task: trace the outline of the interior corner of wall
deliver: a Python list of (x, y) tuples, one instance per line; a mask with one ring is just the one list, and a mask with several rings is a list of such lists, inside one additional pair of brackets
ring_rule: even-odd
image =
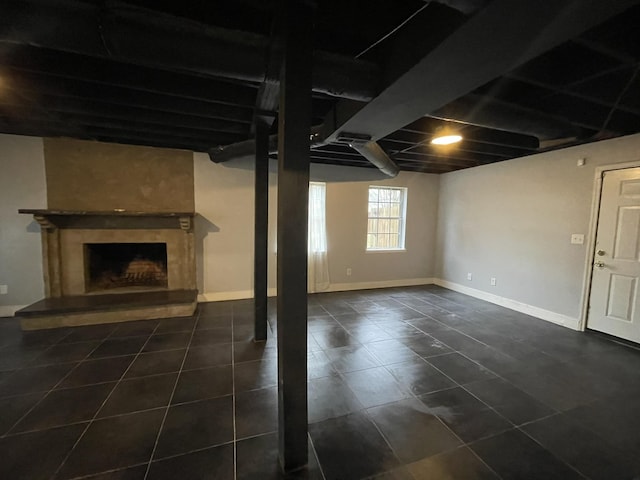
[(514, 300), (509, 298), (496, 295), (438, 278), (433, 281), (437, 285), (467, 295), (528, 315), (574, 330), (581, 331), (581, 323), (580, 318), (573, 317)]
[(0, 305), (0, 321), (1, 323), (3, 317), (13, 317), (15, 314), (15, 312), (21, 309), (26, 307), (26, 305), (3, 305), (5, 306)]

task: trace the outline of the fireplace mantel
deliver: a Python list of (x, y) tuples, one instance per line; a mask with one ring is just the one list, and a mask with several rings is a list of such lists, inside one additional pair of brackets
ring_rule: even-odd
[(41, 227), (48, 230), (54, 230), (59, 228), (74, 229), (167, 229), (180, 228), (186, 231), (191, 231), (195, 212), (146, 212), (118, 209), (103, 211), (85, 211), (42, 209), (19, 209), (19, 214), (32, 214)]
[(194, 290), (196, 286), (195, 260), (193, 224), (194, 212), (154, 212), (116, 209), (104, 211), (49, 209), (20, 209), (19, 213), (32, 215), (41, 226), (43, 253), (43, 268), (46, 298), (91, 294), (88, 289), (88, 267), (86, 263), (86, 245), (105, 243), (165, 243), (167, 250), (167, 290)]

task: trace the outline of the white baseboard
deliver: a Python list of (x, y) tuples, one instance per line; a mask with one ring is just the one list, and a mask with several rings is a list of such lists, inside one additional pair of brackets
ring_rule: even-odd
[[(366, 282), (343, 283), (331, 284), (328, 289), (322, 291), (313, 293), (320, 293), (384, 288), (422, 285), (433, 284), (433, 278), (413, 278), (406, 279)], [(246, 299), (253, 298), (253, 290), (239, 290), (241, 291), (217, 292), (211, 292), (198, 294), (198, 302), (206, 302), (232, 300)], [(276, 288), (268, 288), (268, 297), (276, 296), (277, 292)]]
[[(222, 301), (235, 300), (248, 299), (253, 298), (254, 294), (253, 290), (241, 290), (239, 291), (217, 292), (213, 292), (203, 293), (198, 295), (198, 302), (209, 302)], [(276, 296), (276, 288), (269, 288), (267, 292), (268, 297), (272, 297)]]
[(436, 278), (433, 283), (442, 287), (502, 306), (543, 320), (575, 330), (581, 330), (579, 319), (537, 307), (504, 297), (499, 296), (442, 279)]
[(434, 284), (434, 278), (424, 278), (416, 278), (365, 282), (342, 283), (330, 284), (328, 289), (321, 292), (317, 292), (315, 293), (346, 291), (361, 290), (382, 288), (399, 287)]
[(27, 306), (28, 305), (7, 305), (3, 306), (0, 306), (0, 317), (13, 317), (16, 311), (21, 309)]

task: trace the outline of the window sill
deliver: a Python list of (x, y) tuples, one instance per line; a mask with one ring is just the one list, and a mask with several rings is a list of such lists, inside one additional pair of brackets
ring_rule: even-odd
[(406, 248), (395, 248), (393, 249), (368, 249), (364, 252), (368, 253), (387, 253), (402, 252), (406, 252)]

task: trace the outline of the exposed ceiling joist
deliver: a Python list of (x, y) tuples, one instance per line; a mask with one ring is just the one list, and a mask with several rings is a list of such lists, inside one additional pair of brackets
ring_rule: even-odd
[(234, 135), (241, 139), (246, 133), (246, 128), (233, 130), (224, 124), (217, 130), (211, 129), (207, 130), (150, 123), (131, 119), (111, 119), (96, 115), (62, 113), (51, 110), (45, 110), (37, 108), (8, 107), (0, 103), (0, 114), (18, 124), (28, 122), (32, 122), (44, 125), (51, 123), (66, 124), (83, 127), (96, 127), (126, 132), (142, 132), (168, 138), (174, 137), (183, 139), (190, 138), (207, 143), (213, 138), (229, 138)]
[(173, 72), (97, 58), (93, 58), (75, 54), (14, 44), (0, 43), (0, 63), (6, 67), (21, 72), (60, 77), (72, 80), (77, 80), (147, 92), (224, 104), (249, 105), (254, 101), (257, 85), (240, 84), (235, 81), (226, 81), (212, 78)]
[[(327, 143), (325, 135), (335, 133), (345, 139), (371, 140), (370, 132), (338, 128), (343, 123), (368, 117), (385, 134), (377, 142), (401, 170), (439, 173), (640, 131), (640, 76), (637, 65), (640, 58), (640, 2), (556, 0), (549, 2), (490, 0), (376, 0), (367, 4), (367, 21), (353, 22), (363, 12), (360, 0), (328, 0), (319, 2), (314, 49), (316, 91), (312, 93), (313, 125), (328, 123), (327, 128), (310, 132), (311, 161), (365, 167), (371, 164), (347, 144)], [(206, 3), (136, 0), (4, 0), (0, 8), (0, 132), (42, 136), (60, 136), (214, 152), (218, 161), (252, 154), (253, 119), (269, 123), (278, 117), (277, 0), (224, 0)], [(431, 146), (429, 142), (442, 127), (456, 127), (465, 139), (447, 150)], [(381, 108), (395, 91), (389, 108)], [(389, 86), (378, 99), (366, 103)], [(426, 106), (441, 105), (428, 112)]]
[(3, 83), (7, 89), (11, 90), (18, 96), (27, 97), (32, 93), (35, 99), (41, 94), (57, 97), (65, 97), (90, 99), (98, 96), (102, 102), (123, 106), (141, 108), (157, 111), (196, 116), (212, 119), (219, 119), (250, 123), (253, 115), (253, 108), (244, 106), (207, 102), (190, 99), (132, 90), (120, 87), (74, 80), (70, 80), (58, 77), (8, 71), (3, 78)]
[(469, 124), (534, 136), (541, 140), (564, 138), (579, 138), (582, 134), (581, 130), (573, 125), (569, 121), (558, 116), (547, 115), (512, 104), (487, 97), (469, 94), (452, 101), (443, 107), (431, 113), (430, 116), (462, 123)]
[[(17, 108), (74, 115), (96, 115), (102, 118), (126, 121), (134, 119), (148, 123), (167, 126), (183, 127), (198, 131), (226, 131), (230, 129), (232, 134), (236, 127), (232, 124), (216, 119), (210, 119), (184, 114), (177, 114), (111, 104), (94, 100), (45, 96), (39, 95), (37, 101), (32, 99), (17, 98), (5, 99), (0, 97), (0, 105), (10, 109)], [(218, 137), (212, 136), (211, 141), (217, 141)], [(248, 132), (249, 127), (247, 122), (245, 131)], [(221, 138), (220, 143), (224, 143)]]
[[(201, 152), (207, 149), (208, 143), (188, 138), (151, 134), (98, 127), (74, 125), (63, 123), (47, 122), (43, 124), (30, 121), (23, 124), (17, 122), (15, 118), (0, 117), (0, 127), (3, 132), (20, 135), (59, 137), (67, 137), (128, 144), (156, 146), (166, 148), (177, 148)], [(237, 140), (238, 136), (228, 135), (229, 141)]]
[(329, 141), (336, 140), (341, 132), (366, 134), (377, 140), (438, 109), (533, 58), (638, 3), (638, 0), (613, 0), (605, 2), (598, 0), (572, 0), (548, 2), (532, 2), (528, 0), (494, 0), (469, 20), (401, 77), (365, 106), (352, 116), (328, 115), (328, 127), (332, 120), (337, 122), (326, 136)]
[[(246, 81), (259, 84), (264, 80), (267, 55), (270, 39), (262, 35), (206, 25), (153, 11), (116, 3), (107, 3), (101, 6), (69, 0), (4, 0), (0, 20), (0, 41), (20, 45), (28, 45), (157, 68)], [(334, 96), (367, 100), (377, 95), (380, 76), (379, 68), (370, 62), (348, 58), (326, 52), (316, 51), (314, 57), (313, 90)]]

